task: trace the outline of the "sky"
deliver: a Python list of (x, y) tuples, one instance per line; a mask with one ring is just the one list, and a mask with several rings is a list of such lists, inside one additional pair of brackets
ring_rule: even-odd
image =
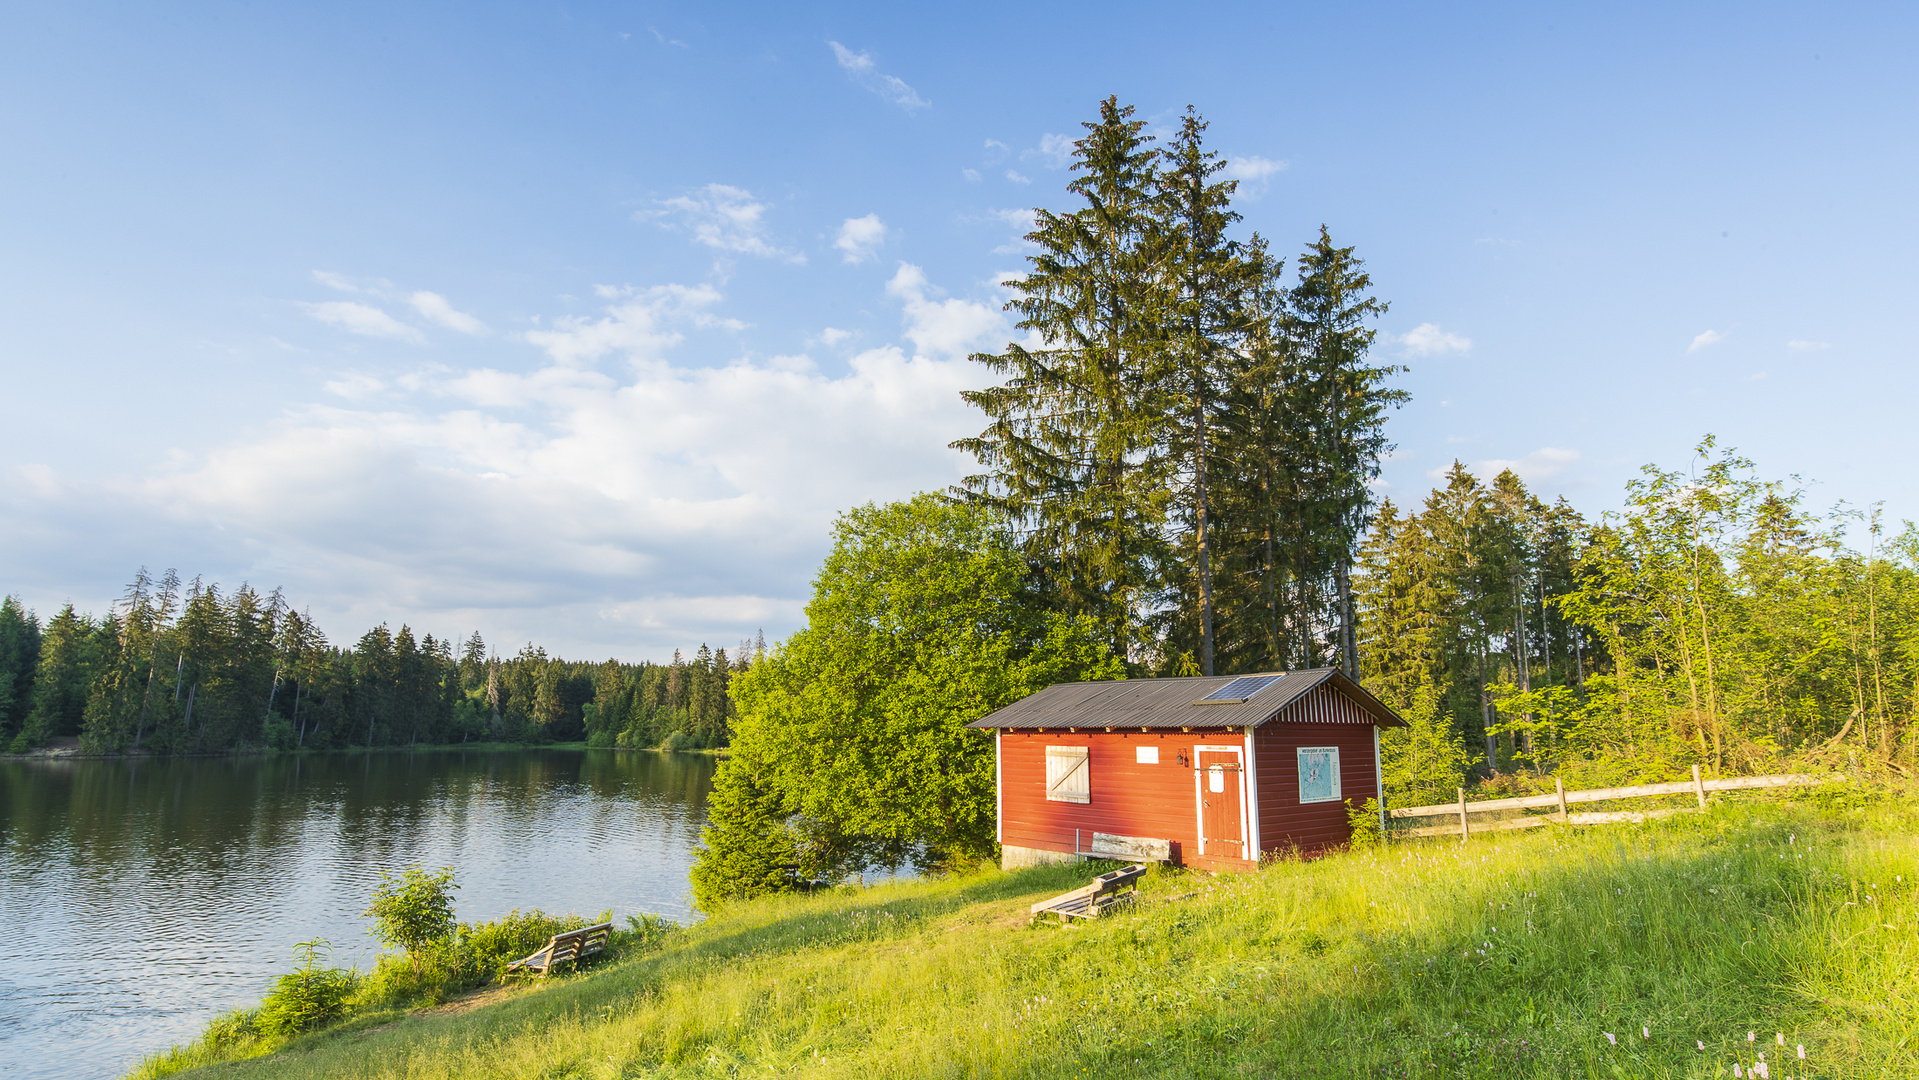
[(966, 355), (1015, 338), (999, 282), (1023, 269), (1031, 208), (1066, 209), (1070, 143), (1112, 94), (1163, 134), (1190, 104), (1241, 186), (1242, 231), (1297, 251), (1324, 225), (1364, 259), (1383, 300), (1376, 355), (1408, 368), (1380, 492), (1416, 504), (1455, 459), (1488, 476), (1510, 465), (1541, 495), (1604, 514), (1644, 464), (1683, 469), (1708, 433), (1774, 478), (1800, 477), (1814, 506), (1882, 504), (1890, 521), (1919, 516), (1908, 411), (1914, 398), (1918, 11), (1897, 5), (1212, 5), (206, 4), (15, 4), (0, 46), (0, 584), (45, 615), (67, 602), (102, 615), (140, 566), (285, 592), (342, 645), (379, 621), (460, 639), (476, 629), (502, 654), (530, 640), (568, 658), (645, 660), (795, 630), (838, 512), (950, 485), (970, 469), (946, 444), (984, 426), (958, 394), (987, 380)]

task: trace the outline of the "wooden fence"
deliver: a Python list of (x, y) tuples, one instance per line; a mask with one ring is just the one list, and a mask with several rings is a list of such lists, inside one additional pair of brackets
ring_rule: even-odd
[[(1641, 821), (1676, 813), (1678, 809), (1571, 813), (1570, 805), (1691, 793), (1696, 796), (1699, 811), (1706, 809), (1708, 792), (1810, 785), (1824, 782), (1829, 778), (1800, 774), (1704, 780), (1696, 764), (1688, 781), (1567, 792), (1555, 776), (1555, 793), (1468, 803), (1461, 788), (1458, 803), (1392, 809), (1387, 812), (1392, 820), (1457, 815), (1458, 824), (1390, 831), (1392, 837), (1458, 835), (1463, 842), (1475, 831), (1494, 831), (1537, 827), (1557, 822), (1578, 825)], [(1556, 814), (1531, 815), (1471, 825), (1470, 815), (1506, 811), (1523, 811), (1538, 808), (1556, 808)]]

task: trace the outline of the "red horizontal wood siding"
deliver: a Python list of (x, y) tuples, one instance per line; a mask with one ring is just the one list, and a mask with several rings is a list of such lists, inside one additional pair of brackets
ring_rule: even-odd
[[(1259, 811), (1262, 852), (1315, 854), (1351, 842), (1348, 806), (1359, 806), (1376, 795), (1373, 724), (1275, 721), (1256, 729), (1255, 746), (1260, 794)], [(1300, 803), (1297, 748), (1331, 746), (1339, 748), (1342, 802)]]
[[(1173, 841), (1179, 861), (1191, 863), (1197, 851), (1197, 817), (1194, 799), (1193, 747), (1200, 745), (1244, 745), (1244, 735), (1237, 732), (1006, 732), (1000, 734), (1002, 844), (1071, 853), (1077, 828), (1083, 850), (1091, 844), (1093, 832)], [(1050, 801), (1045, 798), (1045, 746), (1089, 746), (1090, 801), (1085, 804)], [(1159, 764), (1137, 764), (1136, 747), (1151, 746), (1159, 748)]]

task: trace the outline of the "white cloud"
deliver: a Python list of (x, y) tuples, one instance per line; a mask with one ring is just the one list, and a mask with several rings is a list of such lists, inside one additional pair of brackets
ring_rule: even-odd
[(1020, 184), (1030, 184), (1030, 178), (1023, 175), (1014, 170), (1009, 169), (1005, 173), (1005, 178), (1009, 181)]
[(874, 258), (878, 247), (884, 242), (887, 230), (877, 214), (868, 214), (862, 217), (845, 219), (833, 246), (842, 252), (844, 261), (848, 263), (860, 263)]
[(1473, 344), (1465, 337), (1446, 331), (1432, 323), (1423, 323), (1398, 338), (1407, 356), (1425, 356), (1468, 352)]
[(301, 305), (312, 318), (358, 335), (396, 340), (417, 344), (425, 343), (424, 335), (416, 328), (399, 322), (380, 308), (352, 301), (329, 301), (318, 303), (305, 303)]
[[(760, 629), (777, 638), (798, 627), (809, 580), (827, 549), (833, 517), (849, 506), (943, 488), (967, 473), (970, 461), (946, 446), (982, 425), (957, 394), (983, 381), (963, 350), (1003, 324), (986, 305), (941, 298), (917, 268), (902, 267), (889, 291), (902, 303), (908, 348), (886, 345), (861, 351), (828, 373), (805, 355), (729, 361), (724, 298), (710, 285), (603, 289), (600, 315), (559, 319), (525, 351), (526, 366), (461, 368), (393, 382), (342, 372), (330, 403), (299, 404), (212, 451), (160, 462), (113, 481), (74, 483), (39, 465), (0, 470), (0, 516), (36, 525), (0, 531), (0, 565), (132, 567), (160, 559), (227, 584), (282, 585), (336, 640), (347, 641), (381, 620), (460, 639), (475, 628), (506, 652), (530, 638), (568, 658), (660, 658), (703, 642), (727, 647)], [(579, 361), (613, 352), (633, 359), (616, 373), (585, 368)]]
[[(1574, 450), (1551, 447), (1543, 447), (1518, 459), (1488, 459), (1468, 464), (1468, 470), (1485, 482), (1489, 482), (1501, 472), (1510, 469), (1531, 488), (1560, 477), (1582, 459), (1580, 453)], [(1450, 464), (1428, 471), (1428, 478), (1441, 480), (1450, 469)]]
[(1787, 342), (1787, 348), (1797, 351), (1822, 351), (1832, 348), (1830, 343), (1819, 341), (1795, 339)]
[(779, 248), (768, 240), (763, 216), (768, 206), (755, 200), (749, 191), (714, 182), (689, 195), (660, 201), (663, 210), (636, 214), (636, 219), (668, 218), (689, 230), (696, 242), (722, 251), (779, 259), (794, 263), (805, 263), (804, 254)]
[(864, 52), (856, 53), (836, 41), (827, 41), (839, 65), (856, 82), (888, 102), (898, 105), (910, 114), (917, 109), (929, 107), (931, 103), (920, 97), (912, 87), (896, 77), (879, 72), (871, 55)]
[(830, 347), (856, 336), (856, 332), (832, 327), (826, 327), (820, 333), (817, 339), (820, 343)]
[(931, 286), (920, 267), (903, 262), (885, 289), (903, 303), (905, 328), (902, 334), (923, 354), (949, 359), (962, 359), (976, 348), (1006, 335), (1007, 324), (1001, 312), (988, 304), (951, 298), (938, 299), (939, 291)]
[(336, 379), (325, 382), (322, 388), (325, 392), (350, 400), (360, 400), (381, 392), (386, 389), (386, 384), (381, 380), (373, 376), (356, 372), (349, 372)]
[(1271, 160), (1255, 155), (1229, 158), (1223, 171), (1228, 178), (1254, 184), (1265, 181), (1289, 167), (1287, 162)]
[(1039, 159), (1045, 167), (1052, 169), (1063, 168), (1071, 164), (1074, 150), (1074, 140), (1068, 135), (1048, 133), (1043, 134), (1036, 148), (1024, 151), (1020, 154), (1021, 160)]
[(962, 175), (969, 183), (979, 183), (981, 180), (981, 175), (977, 170), (970, 168), (961, 168)]
[(1011, 149), (1005, 143), (989, 138), (984, 141), (984, 165), (996, 165), (1005, 160)]
[(602, 317), (561, 316), (552, 320), (553, 330), (526, 331), (523, 338), (543, 350), (557, 364), (574, 368), (616, 351), (634, 360), (651, 360), (684, 338), (676, 325), (738, 329), (743, 325), (735, 320), (718, 318), (707, 311), (721, 300), (720, 293), (710, 285), (690, 286), (671, 285), (640, 289), (628, 287), (595, 286), (601, 298), (619, 301), (604, 308)]
[(363, 291), (359, 286), (345, 276), (337, 273), (315, 269), (311, 273), (312, 279), (318, 283), (338, 291), (357, 294)]
[(1715, 344), (1725, 339), (1726, 334), (1709, 329), (1695, 336), (1687, 350), (1688, 353), (1696, 352)]
[(416, 291), (409, 298), (409, 302), (421, 316), (436, 324), (463, 334), (477, 336), (487, 333), (488, 329), (483, 322), (471, 315), (455, 310), (446, 299), (439, 294), (427, 291)]
[(648, 30), (659, 43), (685, 49), (691, 47), (685, 42), (680, 40), (669, 38), (654, 27), (649, 26)]
[(55, 498), (62, 492), (56, 472), (50, 466), (39, 463), (29, 463), (16, 466), (14, 471), (31, 493), (42, 498)]

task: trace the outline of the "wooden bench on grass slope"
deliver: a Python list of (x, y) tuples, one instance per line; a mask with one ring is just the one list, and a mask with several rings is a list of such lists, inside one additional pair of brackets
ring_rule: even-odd
[(1063, 926), (1073, 918), (1094, 919), (1123, 900), (1122, 891), (1136, 891), (1137, 881), (1147, 871), (1144, 863), (1136, 863), (1094, 878), (1089, 885), (1031, 905), (1031, 921), (1036, 921), (1044, 915), (1057, 913)]
[(534, 972), (543, 977), (561, 964), (578, 962), (607, 949), (614, 924), (607, 922), (553, 936), (542, 949), (507, 966), (507, 974)]

